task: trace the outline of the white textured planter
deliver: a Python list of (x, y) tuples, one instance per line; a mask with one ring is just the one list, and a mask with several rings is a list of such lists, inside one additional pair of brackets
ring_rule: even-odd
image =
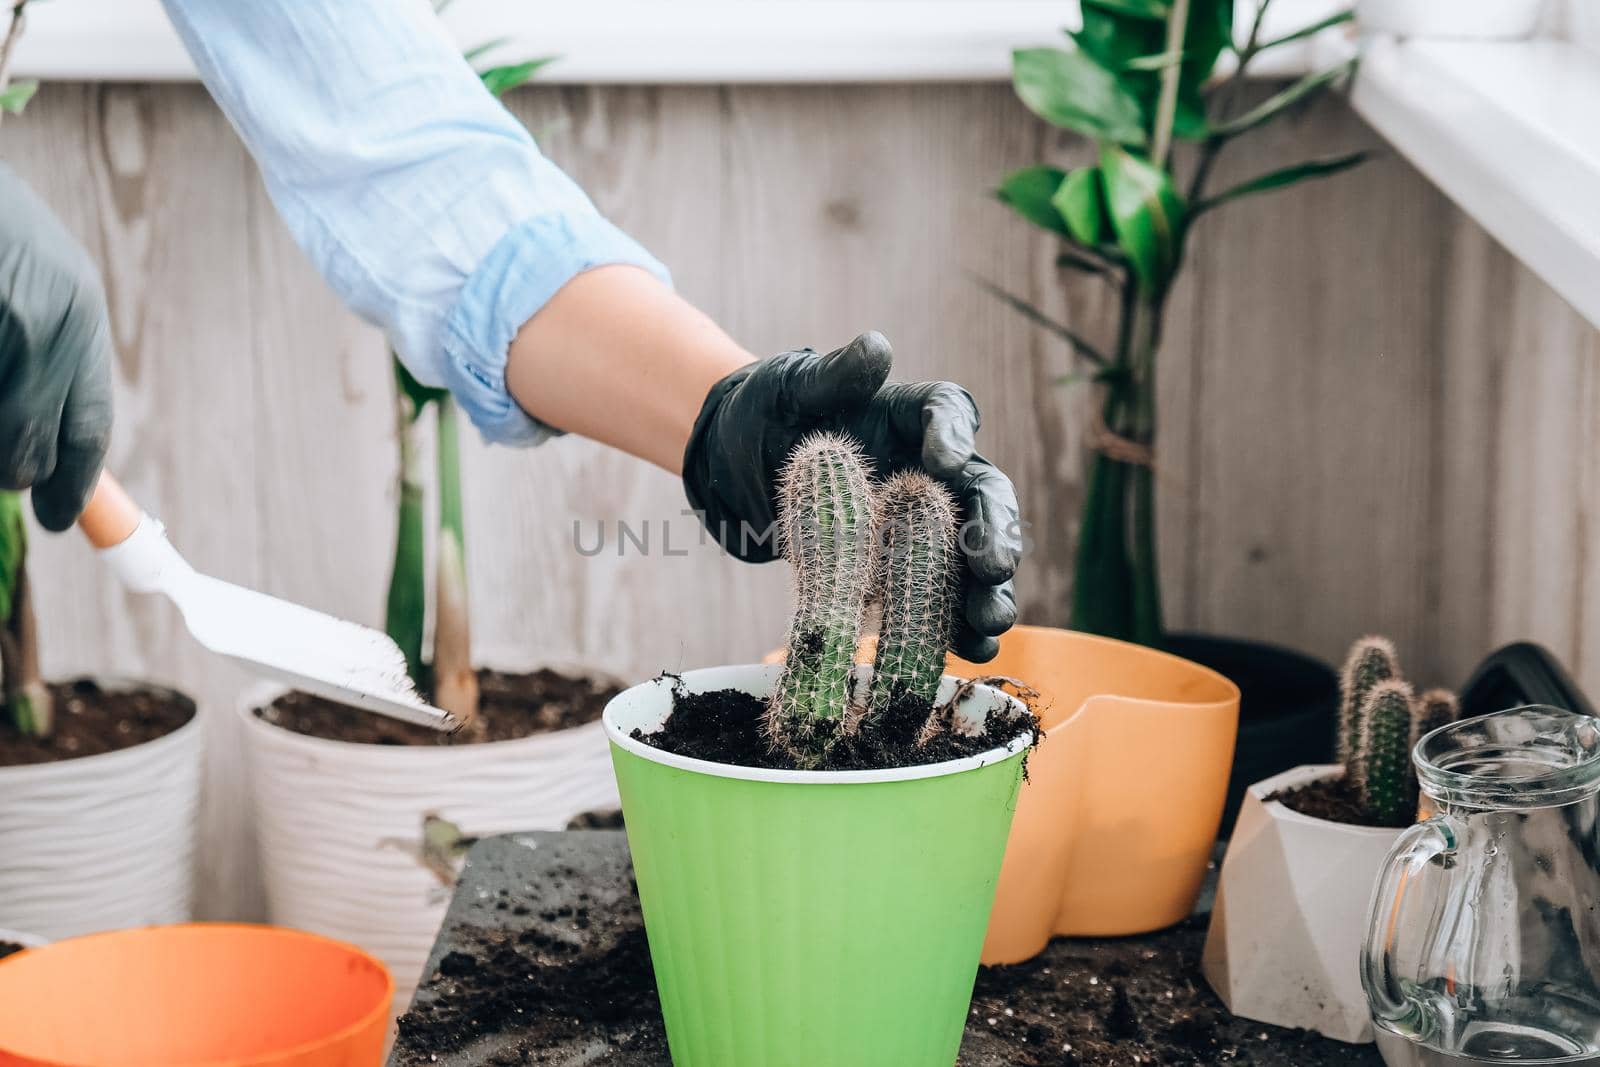
[(408, 1004), (448, 904), (450, 889), (421, 861), (423, 821), (431, 815), (448, 820), (472, 837), (531, 830), (561, 830), (578, 813), (620, 807), (603, 726), (599, 720), (577, 728), (507, 741), (449, 747), (382, 746), (329, 740), (298, 734), (259, 719), (253, 712), (286, 692), (272, 685), (248, 692), (238, 708), (244, 721), (262, 868), (272, 921), (353, 943), (384, 960), (394, 974), (397, 1006)]
[[(123, 927), (180, 922), (190, 919), (202, 751), (201, 723), (197, 713), (179, 729), (159, 739), (119, 751), (49, 763), (0, 767), (0, 925), (54, 940)], [(158, 688), (118, 679), (94, 679), (104, 688)]]
[(1359, 25), (1364, 30), (1411, 38), (1474, 40), (1506, 40), (1527, 38), (1535, 31), (1543, 8), (1543, 0), (1358, 0), (1356, 8)]
[(1366, 1043), (1374, 1038), (1367, 1001), (1359, 977), (1360, 957), (1373, 889), (1385, 859), (1401, 830), (1347, 825), (1302, 815), (1265, 796), (1343, 774), (1338, 765), (1301, 766), (1249, 787), (1225, 858), (1202, 962), (1204, 976), (1234, 1015), (1281, 1026), (1309, 1029), (1343, 1042)]

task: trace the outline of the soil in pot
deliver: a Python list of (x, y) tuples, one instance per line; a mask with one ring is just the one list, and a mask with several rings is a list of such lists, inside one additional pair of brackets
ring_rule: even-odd
[(154, 688), (104, 688), (89, 678), (49, 685), (54, 704), (54, 724), (51, 736), (40, 738), (19, 734), (8, 721), (0, 721), (0, 767), (46, 763), (113, 752), (159, 739), (187, 724), (197, 711), (192, 702), (174, 693)]
[(1265, 800), (1279, 802), (1291, 810), (1315, 818), (1356, 826), (1391, 828), (1404, 827), (1414, 820), (1409, 819), (1396, 822), (1377, 821), (1366, 811), (1356, 789), (1343, 777), (1322, 780), (1272, 794)]
[(0, 940), (0, 960), (24, 950), (27, 947), (19, 943), (2, 940)]
[[(923, 737), (930, 716), (940, 714), (930, 702), (903, 693), (884, 714), (865, 717), (856, 730), (841, 735), (830, 748), (824, 762), (810, 770), (863, 770), (915, 766), (964, 758), (1005, 746), (1025, 731), (1031, 731), (1036, 743), (1040, 733), (1036, 716), (1025, 710), (1013, 715), (989, 714), (981, 732), (971, 734), (944, 727)], [(674, 694), (674, 708), (660, 729), (650, 733), (635, 729), (632, 734), (635, 739), (680, 756), (745, 767), (771, 769), (799, 769), (791, 754), (773, 747), (761, 725), (769, 707), (765, 699), (734, 689), (694, 693), (680, 687)], [(952, 704), (962, 700), (959, 691)]]
[(449, 736), (429, 728), (354, 709), (304, 692), (291, 692), (256, 712), (260, 718), (294, 732), (320, 738), (368, 744), (412, 746), (439, 746), (510, 740), (577, 727), (598, 720), (608, 702), (621, 690), (617, 686), (586, 676), (574, 676), (547, 668), (529, 673), (508, 673), (489, 670), (479, 670), (481, 733), (470, 736), (465, 730)]

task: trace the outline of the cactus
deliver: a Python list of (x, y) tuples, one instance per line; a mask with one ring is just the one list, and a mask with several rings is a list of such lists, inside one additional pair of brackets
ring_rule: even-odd
[(1416, 715), (1417, 724), (1416, 731), (1418, 739), (1434, 730), (1457, 720), (1460, 714), (1459, 703), (1455, 694), (1443, 689), (1436, 688), (1423, 693), (1417, 702)]
[(1368, 636), (1355, 643), (1347, 660), (1341, 681), (1342, 696), (1339, 747), (1346, 774), (1368, 816), (1381, 824), (1401, 824), (1414, 813), (1416, 792), (1410, 754), (1420, 736), (1460, 717), (1456, 696), (1444, 689), (1431, 689), (1418, 698), (1402, 675), (1393, 644), (1386, 638)]
[(1412, 786), (1410, 752), (1415, 740), (1414, 692), (1408, 682), (1396, 678), (1379, 682), (1369, 693), (1362, 709), (1353, 783), (1364, 807), (1373, 818), (1387, 825), (1402, 825), (1415, 811), (1415, 798)]
[(770, 743), (789, 752), (800, 767), (812, 767), (821, 762), (834, 739), (848, 726), (851, 713), (851, 671), (871, 581), (872, 496), (868, 472), (859, 448), (846, 437), (819, 432), (802, 441), (783, 469), (779, 487), (778, 545), (791, 564), (796, 605), (789, 636), (787, 660), (770, 700), (764, 727)]
[(908, 695), (928, 705), (936, 696), (952, 634), (956, 564), (956, 503), (947, 489), (924, 473), (914, 471), (893, 475), (879, 490), (875, 538), (875, 571), (883, 607), (868, 713), (884, 714), (894, 702)]
[(1356, 642), (1347, 658), (1341, 678), (1341, 700), (1338, 741), (1339, 760), (1349, 765), (1355, 756), (1357, 739), (1362, 731), (1362, 713), (1369, 695), (1379, 683), (1401, 677), (1396, 651), (1390, 640), (1380, 636), (1367, 636)]

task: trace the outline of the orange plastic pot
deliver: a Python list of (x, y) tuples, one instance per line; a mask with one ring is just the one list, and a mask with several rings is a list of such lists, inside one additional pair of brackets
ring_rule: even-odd
[[(1192, 911), (1202, 884), (1224, 805), (1238, 723), (1239, 689), (1225, 677), (1190, 661), (1126, 642), (1047, 627), (1017, 626), (1002, 637), (999, 656), (984, 665), (949, 657), (945, 672), (960, 677), (1009, 675), (1040, 691), (1036, 706), (1046, 737), (1030, 757), (1008, 843), (983, 955), (985, 964), (1020, 962), (1039, 953), (1054, 935), (1121, 936), (1156, 930), (1180, 921)], [(860, 658), (871, 659), (871, 643), (864, 642)]]
[(217, 924), (189, 924), (123, 930), (53, 943), (0, 961), (0, 1067), (378, 1067), (382, 1059), (394, 985), (381, 962), (350, 945), (298, 931), (264, 926)]

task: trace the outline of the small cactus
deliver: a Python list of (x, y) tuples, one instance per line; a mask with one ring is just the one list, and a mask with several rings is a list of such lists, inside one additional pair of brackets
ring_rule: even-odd
[(895, 701), (908, 695), (930, 705), (935, 700), (952, 634), (953, 622), (957, 511), (953, 496), (939, 483), (919, 470), (896, 474), (880, 487), (874, 541), (877, 579), (882, 600), (882, 616), (868, 714), (884, 714)]
[(1415, 737), (1415, 722), (1412, 686), (1400, 679), (1389, 679), (1378, 683), (1369, 693), (1361, 712), (1361, 726), (1353, 768), (1355, 776), (1353, 783), (1368, 814), (1386, 825), (1402, 825), (1415, 811), (1415, 798), (1412, 790), (1410, 753)]
[(851, 707), (851, 674), (863, 616), (872, 581), (871, 535), (873, 517), (872, 494), (867, 468), (859, 448), (846, 437), (819, 432), (801, 441), (780, 475), (778, 547), (791, 564), (796, 605), (789, 636), (787, 661), (770, 699), (765, 725), (769, 742), (789, 752), (800, 767), (816, 766), (847, 723)]
[(1341, 679), (1341, 699), (1338, 741), (1338, 758), (1348, 765), (1355, 754), (1356, 742), (1362, 731), (1362, 714), (1368, 696), (1379, 683), (1402, 677), (1395, 648), (1389, 639), (1379, 636), (1367, 636), (1356, 642), (1347, 658)]
[(1410, 756), (1419, 737), (1460, 717), (1457, 697), (1444, 689), (1431, 689), (1418, 698), (1402, 675), (1393, 644), (1383, 637), (1365, 637), (1354, 645), (1343, 669), (1339, 743), (1340, 757), (1346, 768), (1346, 780), (1353, 786), (1368, 816), (1381, 824), (1399, 825), (1415, 813), (1416, 789)]

